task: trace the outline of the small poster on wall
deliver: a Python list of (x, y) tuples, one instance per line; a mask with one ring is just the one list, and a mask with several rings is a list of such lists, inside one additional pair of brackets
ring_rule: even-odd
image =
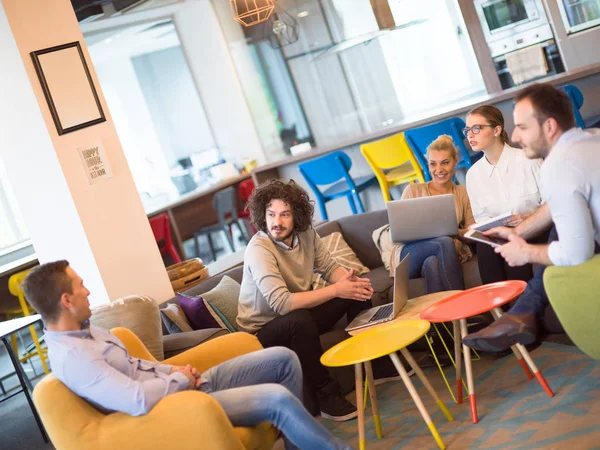
[(82, 161), (88, 180), (90, 184), (95, 184), (101, 181), (109, 179), (113, 177), (112, 171), (104, 149), (102, 143), (100, 141), (94, 145), (84, 147), (80, 147), (77, 149)]

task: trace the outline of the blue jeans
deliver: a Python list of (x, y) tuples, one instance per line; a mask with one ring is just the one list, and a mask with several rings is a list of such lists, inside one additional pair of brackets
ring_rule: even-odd
[(461, 264), (457, 254), (453, 239), (447, 236), (417, 241), (405, 245), (402, 249), (401, 254), (401, 259), (410, 253), (409, 279), (425, 277), (425, 294), (450, 290), (464, 290), (464, 281)]
[(352, 449), (349, 445), (335, 437), (306, 410), (299, 399), (302, 394), (302, 372), (298, 358), (294, 352), (284, 347), (273, 347), (244, 355), (225, 362), (210, 369), (201, 376), (208, 381), (200, 386), (199, 390), (211, 395), (221, 406), (234, 426), (251, 426), (268, 421), (284, 434), (285, 449)]
[[(541, 314), (549, 304), (549, 300), (543, 282), (543, 276), (546, 266), (542, 266), (537, 269), (532, 279), (528, 282), (525, 290), (517, 300), (513, 306), (508, 312), (508, 314)], [(553, 225), (550, 231), (548, 239), (548, 243), (559, 240), (556, 229)], [(600, 248), (597, 242), (595, 245), (595, 254), (600, 253)]]

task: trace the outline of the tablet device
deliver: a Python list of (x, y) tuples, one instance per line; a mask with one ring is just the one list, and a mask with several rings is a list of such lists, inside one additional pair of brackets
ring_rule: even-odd
[(468, 239), (479, 242), (489, 245), (493, 247), (498, 247), (509, 242), (504, 239), (498, 237), (492, 236), (487, 236), (477, 230), (469, 230), (464, 236)]
[(505, 226), (504, 222), (511, 217), (512, 217), (512, 213), (506, 213), (497, 216), (474, 224), (470, 226), (470, 229), (479, 231), (483, 232), (495, 227), (501, 226)]

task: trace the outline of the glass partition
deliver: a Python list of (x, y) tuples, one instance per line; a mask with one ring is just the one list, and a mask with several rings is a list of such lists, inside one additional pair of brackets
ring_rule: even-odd
[[(247, 98), (255, 98), (260, 95), (272, 105), (271, 121), (287, 121), (279, 127), (295, 126), (295, 142), (307, 140), (320, 145), (334, 144), (401, 123), (413, 121), (452, 107), (455, 103), (487, 92), (456, 0), (388, 0), (398, 29), (380, 32), (369, 0), (279, 0), (278, 5), (279, 16), (290, 15), (298, 33), (298, 40), (273, 50), (267, 43), (269, 37), (277, 28), (272, 21), (244, 29), (233, 22), (224, 2), (212, 1), (229, 44), (238, 55), (244, 46), (260, 57), (253, 59), (254, 65), (240, 64), (234, 56), (233, 61), (241, 80), (252, 74), (264, 74), (262, 88), (251, 92), (243, 85)], [(290, 87), (284, 90), (276, 80), (285, 80)], [(266, 117), (254, 115), (255, 123), (264, 122)], [(231, 32), (236, 26), (241, 31)]]
[[(206, 162), (217, 163), (221, 160), (211, 129), (181, 46), (175, 26), (170, 19), (85, 36), (86, 42), (121, 143), (138, 190), (147, 212), (174, 200), (179, 196), (211, 182)], [(202, 161), (202, 167), (197, 166), (197, 161)]]

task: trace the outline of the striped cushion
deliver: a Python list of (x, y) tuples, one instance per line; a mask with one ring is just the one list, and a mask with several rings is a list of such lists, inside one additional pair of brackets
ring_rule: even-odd
[[(322, 241), (333, 257), (341, 266), (348, 270), (355, 269), (358, 275), (362, 275), (370, 271), (369, 267), (364, 266), (352, 249), (348, 245), (340, 232), (335, 232), (322, 238)], [(313, 289), (318, 289), (327, 286), (329, 283), (323, 279), (321, 275), (316, 272), (313, 276)]]

